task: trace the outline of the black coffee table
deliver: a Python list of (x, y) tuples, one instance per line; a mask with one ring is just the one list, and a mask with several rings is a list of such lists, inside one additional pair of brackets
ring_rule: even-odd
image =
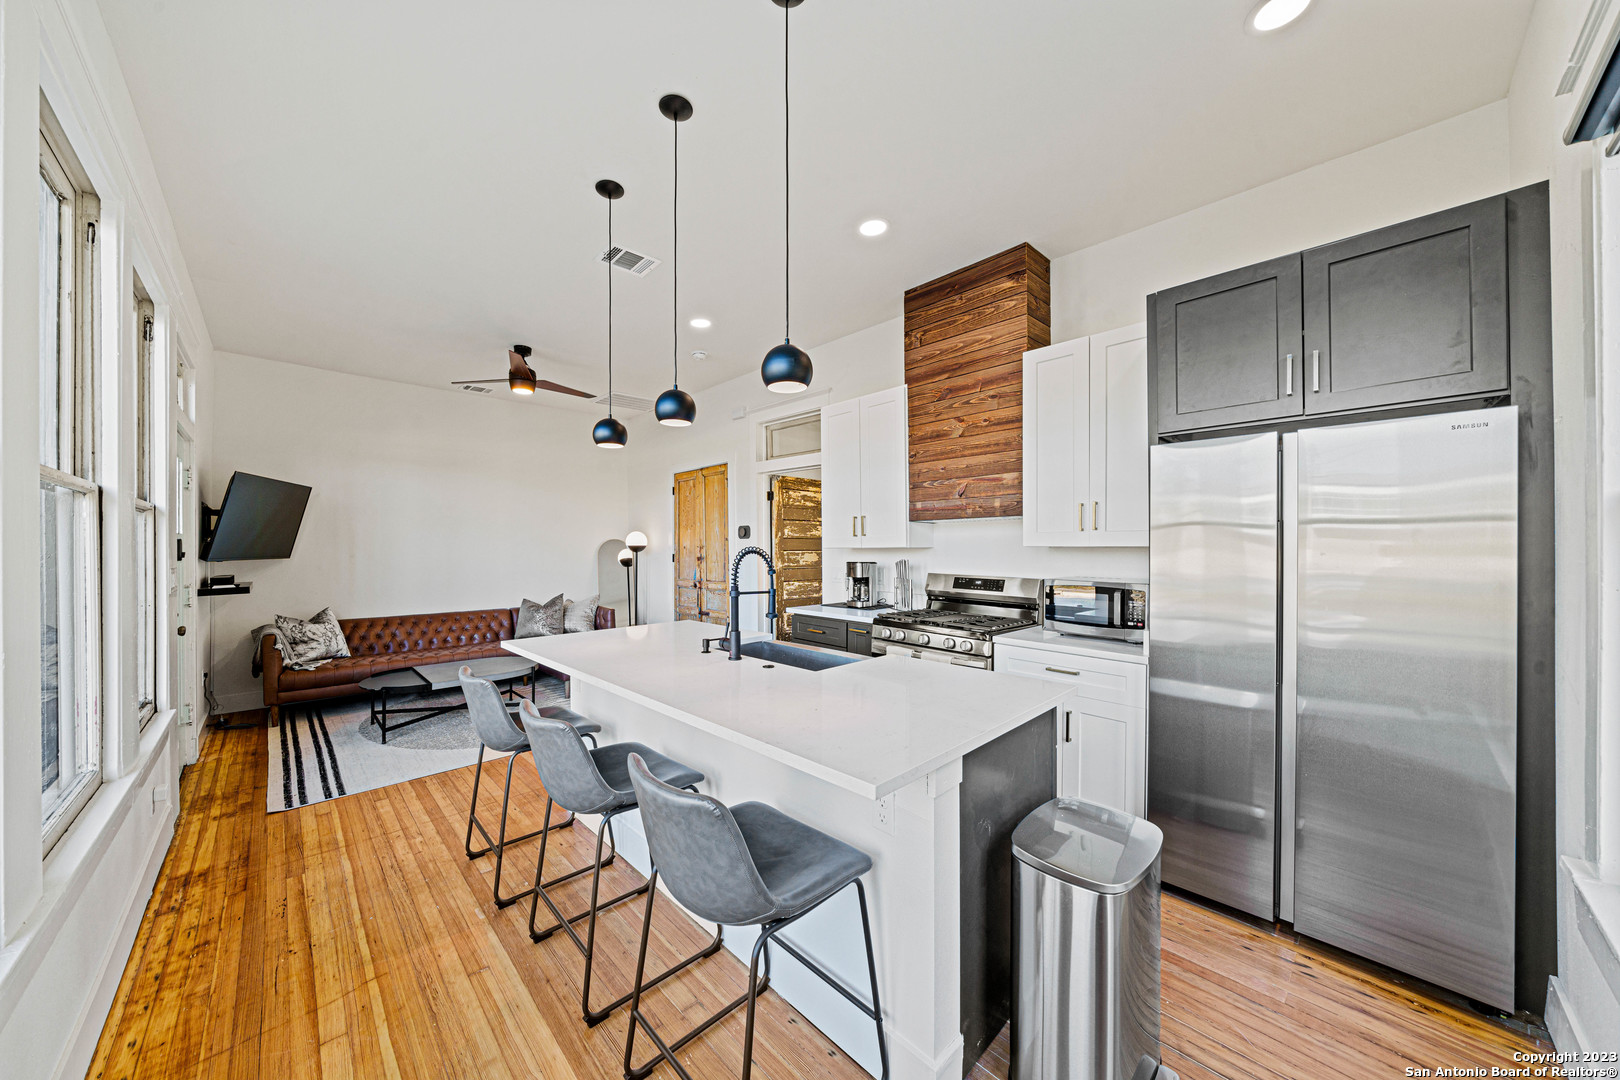
[[(368, 692), (371, 699), (370, 721), (378, 724), (385, 745), (389, 732), (466, 707), (464, 702), (422, 707), (389, 708), (389, 696), (423, 693), (460, 687), (459, 672), (463, 666), (470, 667), (474, 675), (499, 683), (506, 681), (508, 694), (512, 692), (511, 683), (531, 676), (538, 667), (537, 663), (515, 656), (507, 656), (424, 665), (392, 671), (369, 677), (359, 683), (360, 688)], [(390, 717), (409, 716), (407, 720), (390, 724)]]

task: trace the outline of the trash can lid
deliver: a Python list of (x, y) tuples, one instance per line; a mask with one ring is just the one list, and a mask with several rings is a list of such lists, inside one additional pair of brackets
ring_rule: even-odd
[(1129, 891), (1143, 879), (1160, 855), (1163, 839), (1162, 830), (1144, 818), (1080, 800), (1058, 798), (1032, 811), (1017, 827), (1011, 840), (1016, 859), (1042, 872), (1096, 893), (1113, 894)]

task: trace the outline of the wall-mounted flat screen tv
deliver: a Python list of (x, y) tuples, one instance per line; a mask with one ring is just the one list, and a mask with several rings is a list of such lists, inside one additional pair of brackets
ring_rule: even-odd
[(218, 512), (217, 523), (202, 546), (202, 560), (213, 562), (290, 558), (311, 491), (310, 487), (237, 471), (230, 480)]

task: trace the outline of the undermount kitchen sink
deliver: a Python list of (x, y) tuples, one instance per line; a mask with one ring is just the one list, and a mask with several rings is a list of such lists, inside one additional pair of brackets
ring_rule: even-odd
[(743, 656), (760, 659), (768, 663), (816, 671), (856, 662), (865, 658), (857, 656), (818, 652), (772, 641), (745, 642), (741, 647)]

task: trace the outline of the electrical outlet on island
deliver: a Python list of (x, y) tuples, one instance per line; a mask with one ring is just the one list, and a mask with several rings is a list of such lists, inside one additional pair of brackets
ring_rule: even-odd
[(891, 793), (875, 800), (874, 825), (881, 831), (890, 835), (894, 835), (896, 831), (895, 810), (895, 795)]

